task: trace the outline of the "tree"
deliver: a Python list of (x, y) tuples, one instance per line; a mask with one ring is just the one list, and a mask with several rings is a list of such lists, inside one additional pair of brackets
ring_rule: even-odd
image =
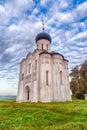
[(87, 61), (85, 61), (80, 67), (76, 66), (77, 67), (73, 68), (70, 74), (71, 78), (70, 86), (73, 94), (75, 97), (78, 93), (78, 95), (81, 95), (82, 92), (82, 94), (87, 93)]
[(78, 90), (79, 78), (79, 69), (77, 65), (75, 68), (73, 68), (70, 74), (71, 78), (70, 86), (73, 94), (74, 96)]
[(83, 93), (87, 93), (87, 61), (85, 61), (82, 65), (80, 71), (80, 79), (83, 90)]

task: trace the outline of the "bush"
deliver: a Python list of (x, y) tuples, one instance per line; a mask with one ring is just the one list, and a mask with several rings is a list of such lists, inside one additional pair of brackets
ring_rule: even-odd
[(85, 95), (83, 93), (79, 92), (77, 93), (76, 94), (76, 98), (79, 99), (85, 99)]

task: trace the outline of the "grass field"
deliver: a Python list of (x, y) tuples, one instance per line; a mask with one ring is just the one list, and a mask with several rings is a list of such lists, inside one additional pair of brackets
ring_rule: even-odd
[(87, 130), (87, 101), (81, 100), (75, 100), (71, 102), (50, 103), (17, 103), (13, 100), (2, 101), (1, 99), (0, 104), (0, 130)]

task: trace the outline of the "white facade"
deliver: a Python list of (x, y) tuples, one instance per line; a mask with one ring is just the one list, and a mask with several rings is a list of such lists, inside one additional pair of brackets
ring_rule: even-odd
[[(17, 99), (15, 99), (19, 102), (27, 102), (25, 101), (34, 102), (44, 102), (63, 101), (71, 101), (71, 93), (69, 81), (68, 64), (68, 62), (65, 58), (64, 60), (64, 56), (58, 53), (53, 52), (52, 53), (50, 48), (51, 40), (47, 37), (48, 38), (44, 37), (41, 33), (41, 36), (36, 40), (36, 44), (37, 46), (33, 53), (29, 53), (26, 57), (26, 58), (21, 61), (20, 66), (19, 82), (18, 87)], [(44, 32), (43, 34), (45, 34)]]

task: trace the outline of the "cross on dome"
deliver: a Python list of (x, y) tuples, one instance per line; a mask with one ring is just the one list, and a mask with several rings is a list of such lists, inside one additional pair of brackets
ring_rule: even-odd
[(43, 22), (42, 23), (42, 29), (44, 33), (45, 26)]

